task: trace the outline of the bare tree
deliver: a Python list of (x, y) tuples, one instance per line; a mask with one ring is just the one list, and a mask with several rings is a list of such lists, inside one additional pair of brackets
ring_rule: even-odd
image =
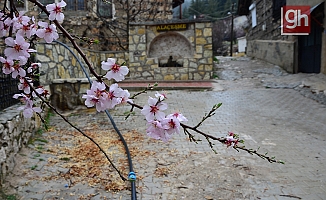
[[(172, 17), (172, 0), (167, 1), (163, 0), (116, 0), (113, 4), (109, 3), (113, 12), (111, 16), (103, 15), (96, 10), (92, 10), (93, 4), (89, 5), (92, 14), (87, 19), (89, 23), (84, 22), (85, 26), (78, 25), (78, 27), (71, 27), (71, 30), (80, 30), (76, 33), (82, 41), (80, 45), (86, 48), (88, 43), (94, 43), (94, 41), (99, 41), (99, 45), (93, 45), (88, 48), (105, 51), (124, 51), (128, 49), (129, 31), (130, 23), (136, 22), (140, 22), (162, 20)], [(67, 21), (65, 25), (72, 24), (71, 21)]]

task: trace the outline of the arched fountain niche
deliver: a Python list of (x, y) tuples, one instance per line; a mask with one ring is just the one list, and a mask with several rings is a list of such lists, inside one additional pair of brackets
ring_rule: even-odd
[(176, 32), (167, 32), (159, 35), (154, 38), (150, 44), (148, 52), (148, 57), (151, 58), (157, 58), (159, 63), (158, 62), (159, 67), (183, 67), (183, 62), (185, 58), (193, 58), (193, 52), (191, 44), (186, 37)]

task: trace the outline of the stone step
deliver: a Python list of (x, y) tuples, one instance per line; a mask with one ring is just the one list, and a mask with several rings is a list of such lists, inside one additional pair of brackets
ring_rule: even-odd
[(143, 80), (145, 81), (125, 81), (118, 83), (120, 88), (131, 90), (140, 90), (144, 89), (150, 85), (152, 86), (156, 83), (159, 84), (155, 87), (156, 89), (173, 90), (187, 89), (194, 90), (209, 90), (213, 89), (213, 81), (162, 81), (149, 81)]

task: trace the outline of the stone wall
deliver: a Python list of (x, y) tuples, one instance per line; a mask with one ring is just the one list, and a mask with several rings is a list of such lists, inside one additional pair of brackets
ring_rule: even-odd
[[(90, 74), (88, 67), (78, 53), (72, 47), (66, 46), (53, 42), (52, 44), (40, 43), (37, 46), (37, 52), (36, 60), (42, 64), (40, 71), (41, 75), (40, 80), (41, 85), (45, 86), (50, 91), (52, 104), (58, 109), (61, 110), (73, 109), (79, 105), (83, 105), (82, 94), (86, 94), (86, 90), (90, 88), (90, 86), (85, 74), (78, 61), (79, 60), (85, 68), (88, 74)], [(98, 51), (83, 49), (84, 53), (89, 60), (96, 72), (101, 75), (105, 75), (106, 71), (101, 69), (101, 62), (107, 60), (107, 58), (115, 58), (120, 65), (124, 62), (128, 63), (128, 53), (124, 52)]]
[[(252, 16), (250, 11), (248, 17), (249, 27), (250, 27), (246, 36), (247, 40), (247, 54), (249, 57), (253, 57), (264, 60), (271, 63), (278, 65), (290, 73), (294, 73), (297, 69), (297, 64), (296, 59), (295, 52), (297, 52), (296, 37), (292, 36), (285, 35), (281, 35), (280, 18), (273, 17), (273, 1), (256, 1), (256, 7), (257, 25), (254, 27), (252, 27)], [(291, 50), (291, 52), (286, 52), (287, 50)]]
[[(86, 78), (86, 77), (78, 61), (79, 59), (87, 70), (88, 74), (89, 72), (88, 67), (85, 63), (82, 58), (73, 47), (69, 46), (66, 47), (58, 43), (54, 42), (50, 44), (44, 43), (38, 43), (37, 47), (37, 51), (36, 60), (42, 64), (40, 71), (41, 74), (40, 79), (40, 83), (45, 86), (48, 86), (56, 79)], [(128, 53), (121, 51), (116, 52), (110, 51), (98, 51), (86, 49), (82, 49), (84, 53), (89, 60), (96, 72), (100, 74), (106, 74), (101, 68), (101, 62), (107, 60), (107, 58), (116, 58), (118, 63), (128, 62)], [(74, 57), (74, 53), (77, 56), (78, 60)], [(73, 53), (68, 50), (70, 49)]]
[(295, 43), (293, 42), (288, 41), (272, 40), (252, 40), (248, 42), (247, 51), (247, 55), (251, 57), (258, 58), (274, 64), (280, 66), (288, 72), (290, 73), (294, 73), (295, 71), (294, 65), (295, 55)]
[[(213, 60), (212, 47), (212, 27), (211, 22), (188, 21), (186, 22), (188, 27), (186, 30), (159, 32), (156, 30), (158, 25), (176, 24), (185, 23), (185, 21), (179, 22), (170, 22), (166, 21), (163, 23), (144, 23), (130, 24), (129, 39), (129, 66), (130, 70), (129, 79), (146, 80), (199, 80), (210, 79), (212, 75)], [(173, 66), (165, 65), (168, 61), (170, 56), (172, 56), (172, 62), (182, 66)], [(166, 67), (159, 67), (163, 64)]]
[(27, 144), (31, 136), (40, 128), (41, 124), (39, 117), (34, 114), (33, 118), (27, 119), (23, 117), (21, 111), (16, 109), (21, 105), (15, 105), (1, 111), (0, 118), (0, 187), (2, 184), (6, 177), (8, 172), (12, 171), (16, 163), (17, 162), (15, 158), (17, 154), (22, 147)]

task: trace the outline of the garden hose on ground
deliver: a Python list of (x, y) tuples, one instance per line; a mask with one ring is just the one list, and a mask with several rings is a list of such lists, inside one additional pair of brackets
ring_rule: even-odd
[[(125, 148), (128, 160), (129, 165), (129, 169), (128, 180), (130, 181), (131, 185), (131, 198), (132, 200), (136, 200), (137, 199), (136, 192), (136, 188), (135, 183), (136, 179), (136, 175), (133, 169), (132, 161), (129, 149), (125, 140), (117, 126), (114, 120), (107, 109), (105, 112), (109, 119), (115, 130), (119, 136)], [(76, 59), (80, 65), (90, 84), (91, 86), (92, 82), (92, 81), (89, 75), (84, 66), (77, 56), (70, 48), (70, 47), (63, 43), (59, 41), (53, 41), (63, 46), (71, 52), (72, 54)]]

